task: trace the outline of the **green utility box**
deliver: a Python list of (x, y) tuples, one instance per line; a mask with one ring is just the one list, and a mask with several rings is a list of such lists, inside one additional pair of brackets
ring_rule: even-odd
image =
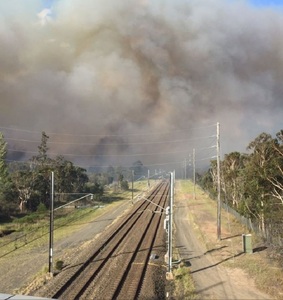
[(244, 253), (253, 253), (252, 242), (252, 235), (250, 234), (242, 234), (243, 250)]

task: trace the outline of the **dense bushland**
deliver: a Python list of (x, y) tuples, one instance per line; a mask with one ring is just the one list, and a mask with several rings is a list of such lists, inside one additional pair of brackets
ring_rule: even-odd
[[(278, 243), (280, 245), (283, 238), (283, 140), (283, 130), (277, 133), (275, 138), (266, 133), (262, 133), (254, 140), (250, 142), (247, 148), (247, 153), (232, 152), (225, 155), (220, 164), (221, 199), (238, 212), (256, 223), (262, 232), (269, 231), (269, 233), (279, 238)], [(199, 178), (200, 185), (213, 196), (215, 197), (217, 193), (217, 163), (214, 159), (211, 163), (209, 170)]]
[(6, 159), (7, 151), (7, 144), (1, 132), (0, 133), (0, 220), (7, 216), (15, 214), (33, 212), (44, 209), (49, 209), (51, 194), (51, 173), (54, 172), (54, 185), (55, 201), (57, 206), (89, 193), (94, 195), (93, 200), (99, 199), (103, 194), (105, 186), (116, 181), (121, 189), (125, 190), (129, 187), (127, 179), (131, 179), (132, 170), (126, 170), (121, 167), (115, 168), (110, 165), (105, 173), (90, 173), (85, 169), (74, 165), (71, 161), (67, 160), (62, 156), (58, 156), (54, 158), (50, 158), (48, 154), (48, 137), (46, 133), (42, 132), (41, 144), (38, 147), (38, 154), (27, 161), (17, 161), (8, 163)]

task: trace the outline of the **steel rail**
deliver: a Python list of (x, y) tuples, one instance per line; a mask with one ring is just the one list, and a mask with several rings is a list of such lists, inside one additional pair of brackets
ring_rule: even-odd
[[(72, 285), (76, 280), (80, 273), (82, 273), (92, 261), (94, 261), (112, 241), (133, 219), (133, 218), (141, 216), (136, 212), (139, 212), (143, 207), (147, 208), (150, 204), (145, 203), (141, 203), (136, 209), (134, 209), (133, 213), (126, 218), (115, 231), (116, 232), (111, 233), (109, 237), (107, 237), (105, 241), (87, 258), (85, 262), (84, 262), (78, 266), (73, 267), (73, 271), (67, 276), (61, 276), (61, 280), (60, 287), (56, 287), (51, 289), (47, 296), (54, 298), (59, 298), (67, 291), (68, 287)], [(154, 191), (150, 194), (149, 198), (154, 198), (156, 194), (158, 194), (162, 186), (161, 182)]]

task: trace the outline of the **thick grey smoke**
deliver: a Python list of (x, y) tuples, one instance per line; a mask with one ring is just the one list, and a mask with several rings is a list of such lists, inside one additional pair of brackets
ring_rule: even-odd
[[(55, 1), (50, 11), (39, 6), (39, 1), (8, 0), (0, 2), (0, 97), (1, 101), (0, 126), (52, 133), (72, 133), (79, 136), (64, 135), (56, 139), (66, 143), (55, 144), (56, 136), (50, 134), (54, 142), (50, 147), (56, 153), (110, 154), (129, 154), (128, 161), (139, 159), (130, 153), (157, 153), (160, 145), (134, 145), (134, 143), (154, 140), (148, 133), (187, 129), (186, 138), (195, 137), (193, 128), (220, 122), (223, 152), (244, 151), (248, 142), (262, 132), (274, 133), (282, 129), (283, 59), (283, 12), (255, 8), (242, 1), (216, 0), (165, 1), (129, 0), (65, 0)], [(22, 136), (20, 131), (7, 131), (6, 136), (32, 140), (31, 136)], [(21, 150), (36, 149), (36, 144), (17, 142)], [(105, 142), (111, 143), (111, 135), (124, 135), (113, 139), (114, 148), (106, 149)], [(161, 147), (167, 151), (181, 149), (170, 143)], [(75, 140), (93, 144), (83, 146), (66, 144)], [(140, 158), (148, 163), (154, 163), (155, 156), (148, 155)], [(92, 159), (90, 163), (107, 162), (107, 156)], [(176, 134), (165, 139), (176, 139), (185, 136)], [(198, 145), (184, 144), (190, 149)], [(143, 133), (143, 136), (136, 136), (131, 133)], [(96, 135), (96, 137), (82, 137), (82, 135)]]

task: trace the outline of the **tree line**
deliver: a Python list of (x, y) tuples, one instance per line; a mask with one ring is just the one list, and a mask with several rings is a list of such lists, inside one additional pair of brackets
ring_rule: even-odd
[[(277, 133), (275, 137), (266, 133), (262, 133), (247, 145), (247, 153), (233, 152), (226, 154), (220, 164), (221, 199), (242, 215), (249, 218), (257, 224), (264, 233), (267, 227), (277, 236), (283, 237), (283, 161), (283, 129)], [(217, 162), (213, 159), (207, 172), (199, 178), (199, 182), (202, 187), (216, 198), (217, 190)]]
[[(91, 193), (99, 197), (103, 195), (105, 185), (110, 184), (115, 180), (121, 189), (129, 189), (128, 181), (131, 171), (121, 167), (115, 168), (110, 165), (105, 173), (93, 173), (89, 174), (86, 169), (76, 166), (70, 161), (60, 155), (55, 158), (48, 157), (48, 142), (49, 136), (44, 132), (42, 132), (41, 142), (38, 148), (38, 154), (34, 156), (26, 162), (12, 162), (8, 164), (6, 160), (7, 150), (7, 144), (2, 133), (0, 131), (0, 214), (10, 214), (21, 211), (31, 212), (43, 207), (48, 209), (50, 204), (51, 190), (51, 172), (54, 172), (54, 189), (56, 193), (56, 199), (57, 203), (66, 201), (66, 198), (70, 199), (78, 198), (79, 194)], [(132, 168), (135, 172), (139, 172), (143, 164), (139, 161), (134, 163)]]

